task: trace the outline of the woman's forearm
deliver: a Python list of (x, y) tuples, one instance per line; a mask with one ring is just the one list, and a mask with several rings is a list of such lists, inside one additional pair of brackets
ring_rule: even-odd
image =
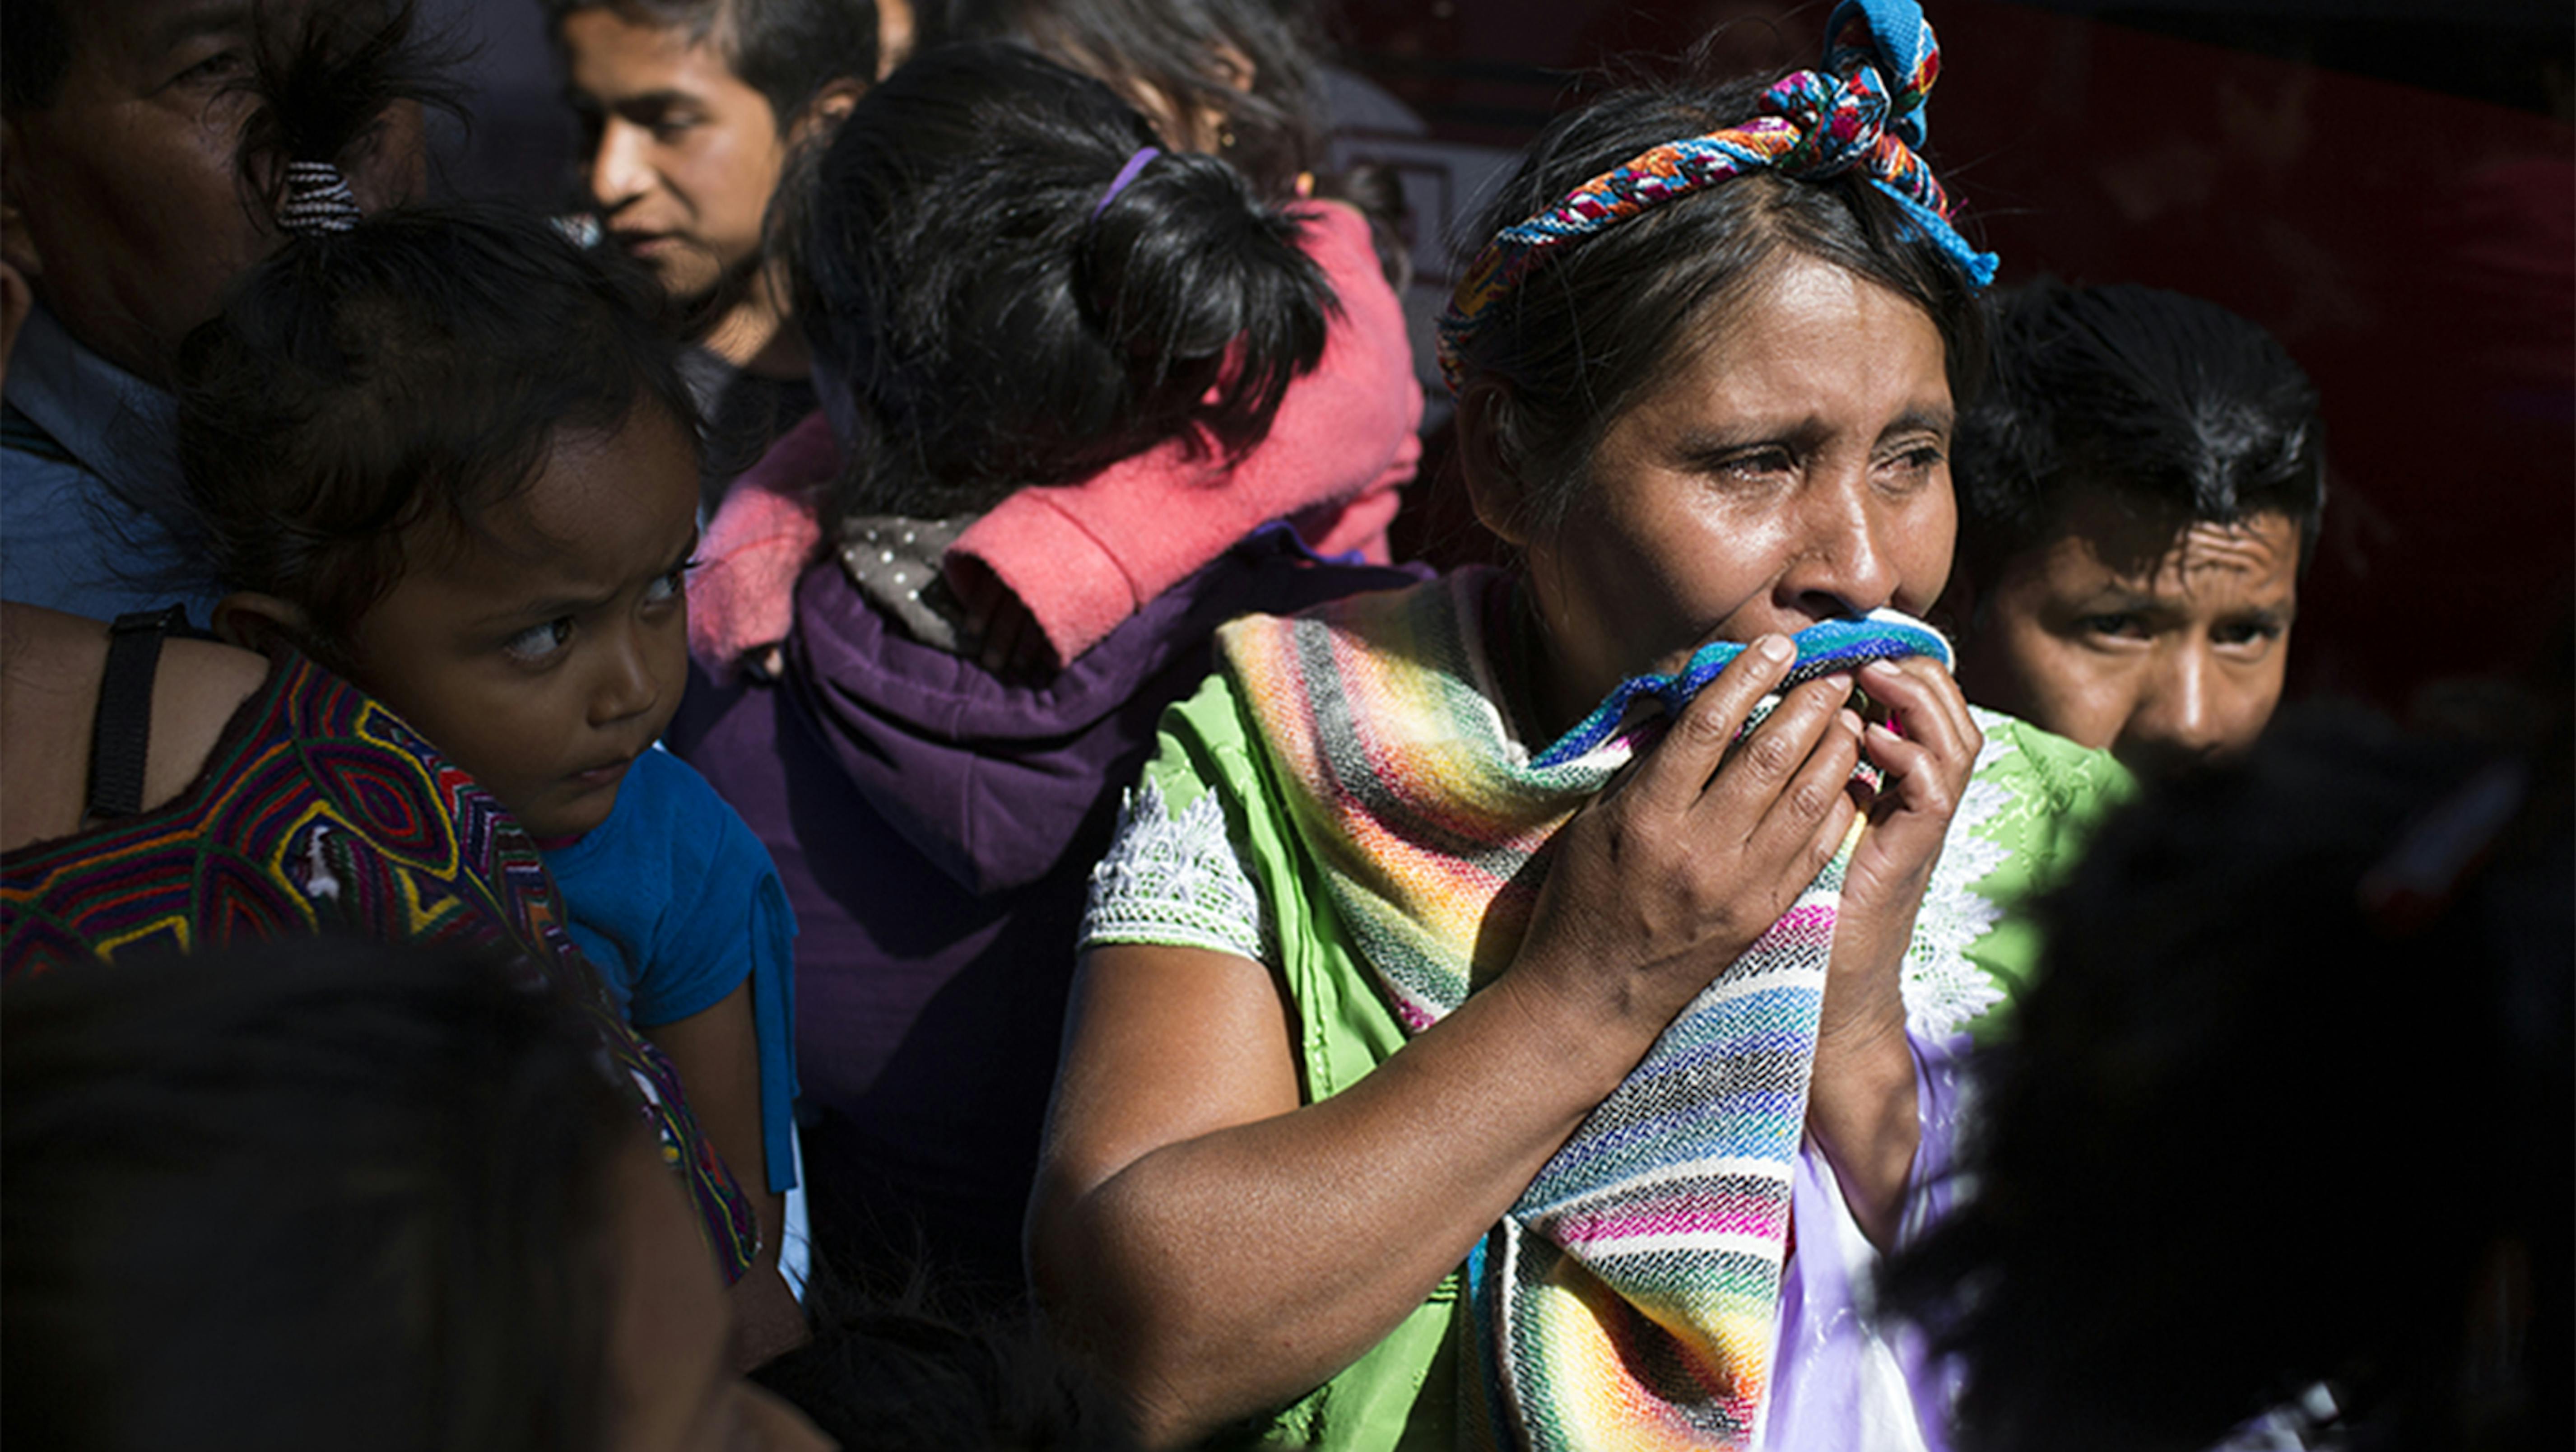
[(1507, 974), (1338, 1096), (1161, 1145), (1086, 1186), (1080, 1164), (1052, 1157), (1032, 1215), (1032, 1269), (1049, 1308), (1129, 1397), (1151, 1441), (1178, 1441), (1298, 1396), (1348, 1366), (1408, 1316), (1501, 1215), (1591, 1109), (1642, 1055), (1652, 1036), (1586, 1021), (1579, 1005)]

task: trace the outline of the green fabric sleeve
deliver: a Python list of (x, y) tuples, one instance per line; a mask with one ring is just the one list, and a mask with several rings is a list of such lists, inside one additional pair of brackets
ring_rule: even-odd
[(1976, 1021), (1970, 1030), (1980, 1043), (2010, 1034), (2014, 1006), (2036, 973), (2040, 942), (2027, 910), (2032, 898), (2057, 884), (2076, 863), (2093, 830), (2111, 810), (2135, 794), (2135, 780), (2109, 753), (2084, 747), (2015, 718), (1980, 710), (1974, 714), (1991, 741), (1999, 738), (2008, 748), (1984, 775), (2008, 788), (2011, 803), (1980, 828), (1980, 834), (2006, 849), (2004, 861), (1977, 884), (2001, 912), (1999, 920), (1965, 955), (2005, 990), (2006, 1002)]
[[(1144, 773), (1176, 814), (1212, 791), (1218, 795), (1239, 858), (1260, 895), (1279, 955), (1271, 970), (1292, 1016), (1306, 1101), (1312, 1103), (1345, 1089), (1403, 1046), (1403, 1030), (1353, 950), (1252, 743), (1249, 723), (1230, 679), (1220, 672), (1190, 698), (1166, 710), (1156, 753)], [(1404, 1452), (1452, 1446), (1457, 1393), (1460, 1278), (1454, 1273), (1380, 1343), (1332, 1380), (1270, 1417), (1255, 1419), (1208, 1443), (1212, 1446), (1310, 1447), (1335, 1452)]]

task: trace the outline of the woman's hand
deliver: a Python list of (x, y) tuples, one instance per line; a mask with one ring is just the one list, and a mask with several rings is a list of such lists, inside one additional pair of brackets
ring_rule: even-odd
[(1628, 1025), (1629, 1033), (1585, 1036), (1617, 1061), (1600, 1066), (1615, 1086), (1681, 1008), (1766, 932), (1831, 858), (1857, 810), (1845, 786), (1860, 756), (1860, 722), (1845, 708), (1852, 678), (1836, 675), (1793, 689), (1741, 746), (1730, 749), (1752, 708), (1784, 678), (1795, 656), (1790, 641), (1775, 635), (1759, 639), (1692, 700), (1665, 735), (1560, 834), (1513, 975), (1542, 978), (1554, 991)]
[(1887, 709), (1898, 730), (1872, 723), (1862, 734), (1863, 748), (1885, 779), (1866, 805), (1869, 820), (1845, 875), (1822, 1014), (1809, 1114), (1810, 1128), (1835, 1166), (1847, 1200), (1869, 1238), (1883, 1245), (1892, 1237), (1919, 1136), (1912, 1058), (1906, 1040), (1900, 974), (1924, 892), (1974, 768), (1983, 739), (1952, 676), (1935, 661), (1919, 657), (1899, 663), (1874, 662), (1860, 671), (1860, 687)]

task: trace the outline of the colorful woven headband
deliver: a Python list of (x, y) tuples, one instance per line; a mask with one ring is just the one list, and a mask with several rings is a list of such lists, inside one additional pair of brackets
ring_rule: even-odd
[(1147, 145), (1132, 153), (1095, 205), (1090, 218), (1096, 222), (1120, 193), (1136, 180), (1147, 165), (1164, 154), (1159, 147)]
[(286, 195), (276, 214), (277, 223), (287, 232), (308, 237), (351, 230), (362, 218), (361, 208), (342, 171), (328, 162), (296, 161), (286, 167)]
[(1729, 129), (1666, 143), (1578, 187), (1556, 206), (1500, 233), (1469, 265), (1439, 326), (1438, 360), (1453, 392), (1460, 386), (1464, 347), (1494, 303), (1521, 283), (1556, 247), (1594, 234), (1661, 203), (1761, 168), (1804, 180), (1820, 180), (1858, 169), (1900, 204), (1921, 231), (1959, 262), (1978, 287), (1992, 280), (1998, 260), (1971, 247), (1950, 224), (1948, 197), (1914, 149), (1924, 143), (1924, 101), (1939, 73), (1938, 43), (1916, 0), (1841, 0), (1829, 20), (1826, 70), (1793, 72), (1766, 92), (1757, 116)]

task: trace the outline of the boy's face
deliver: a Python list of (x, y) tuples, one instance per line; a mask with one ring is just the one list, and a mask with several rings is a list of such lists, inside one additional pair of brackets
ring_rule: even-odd
[(2072, 493), (2055, 533), (2009, 560), (1978, 605), (1961, 651), (1961, 680), (1971, 698), (2094, 748), (2109, 749), (2141, 776), (2163, 776), (2252, 745), (2281, 699), (2297, 592), (2301, 525), (2286, 514), (2266, 511), (2228, 526), (2139, 505), (2110, 489), (2087, 485)]
[(767, 98), (734, 75), (713, 37), (693, 42), (685, 30), (635, 22), (607, 5), (574, 12), (558, 32), (568, 68), (567, 99), (583, 120), (589, 185), (613, 242), (654, 267), (667, 291), (679, 298), (702, 297), (759, 249), (764, 214), (781, 173), (787, 147)]
[[(484, 513), (467, 536), (423, 541), (396, 586), (349, 630), (352, 675), (492, 793), (539, 840), (578, 836), (606, 820), (628, 767), (654, 744), (680, 703), (686, 675), (684, 575), (696, 542), (697, 458), (681, 427), (656, 406), (643, 403), (614, 435), (568, 434), (557, 438), (533, 485)], [(431, 522), (414, 528), (452, 534), (450, 525)]]

